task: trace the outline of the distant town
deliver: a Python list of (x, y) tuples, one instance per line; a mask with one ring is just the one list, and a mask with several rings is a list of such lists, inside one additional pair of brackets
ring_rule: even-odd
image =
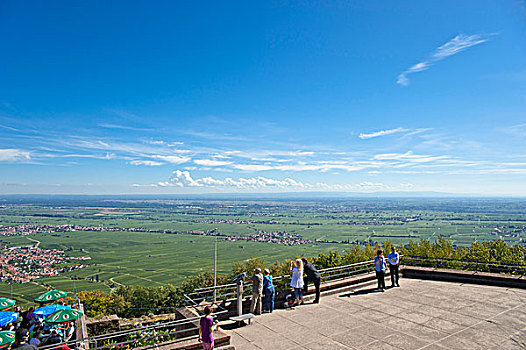
[(83, 268), (89, 266), (88, 264), (78, 263), (71, 265), (64, 265), (77, 261), (84, 261), (92, 259), (87, 256), (75, 257), (67, 256), (64, 251), (55, 249), (51, 250), (41, 249), (37, 247), (17, 247), (4, 250), (0, 255), (0, 281), (10, 283), (23, 283), (32, 281), (41, 277), (51, 276), (55, 276), (61, 273), (75, 271)]
[(0, 235), (7, 236), (20, 236), (43, 233), (67, 232), (82, 231), (95, 231), (100, 232), (123, 231), (127, 231), (131, 232), (136, 231), (141, 232), (149, 230), (134, 228), (119, 228), (105, 227), (101, 225), (97, 226), (83, 226), (67, 224), (65, 225), (39, 225), (23, 224), (25, 225), (5, 226), (0, 224)]
[[(121, 231), (132, 232), (153, 232), (173, 234), (208, 235), (216, 235), (222, 239), (228, 241), (235, 241), (240, 240), (256, 242), (272, 243), (281, 244), (289, 246), (303, 244), (311, 244), (311, 240), (304, 239), (301, 235), (284, 232), (260, 232), (247, 236), (221, 234), (218, 230), (193, 230), (182, 232), (175, 232), (168, 230), (148, 230), (140, 228), (121, 228), (97, 226), (61, 225), (27, 225), (5, 226), (0, 225), (0, 235), (7, 236), (22, 236), (35, 234), (82, 231), (111, 232)], [(249, 223), (245, 221), (229, 220), (223, 222), (242, 223)], [(217, 223), (224, 220), (199, 220), (198, 222), (206, 222), (213, 221)]]
[(274, 243), (290, 246), (304, 244), (309, 244), (313, 243), (311, 240), (305, 239), (299, 234), (294, 234), (283, 232), (261, 232), (248, 236), (227, 236), (223, 238), (227, 241), (236, 241), (240, 240), (257, 242)]

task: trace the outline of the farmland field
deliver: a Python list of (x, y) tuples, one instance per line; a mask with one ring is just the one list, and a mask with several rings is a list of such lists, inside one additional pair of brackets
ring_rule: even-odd
[[(213, 272), (214, 235), (218, 238), (218, 272), (229, 272), (233, 262), (258, 257), (270, 262), (300, 255), (314, 255), (334, 249), (342, 251), (348, 248), (350, 243), (363, 244), (381, 243), (388, 239), (397, 244), (407, 244), (410, 240), (431, 239), (440, 235), (450, 239), (455, 245), (466, 246), (477, 240), (489, 240), (501, 238), (509, 244), (526, 243), (526, 201), (517, 199), (387, 199), (321, 200), (244, 200), (192, 200), (101, 197), (33, 198), (6, 197), (0, 200), (0, 225), (8, 227), (28, 225), (49, 226), (48, 232), (0, 236), (0, 244), (5, 248), (38, 244), (39, 248), (64, 250), (69, 256), (90, 256), (89, 267), (51, 277), (43, 277), (29, 283), (10, 285), (6, 283), (0, 284), (0, 295), (9, 296), (13, 287), (13, 297), (25, 303), (45, 288), (43, 284), (70, 291), (76, 286), (77, 291), (95, 289), (108, 290), (119, 285), (149, 285), (178, 284), (188, 276), (207, 271)], [(277, 243), (254, 241), (262, 232), (269, 233), (282, 232), (271, 237), (287, 238)], [(72, 230), (55, 229), (61, 225), (75, 225), (84, 228)], [(79, 277), (72, 281), (71, 276)]]

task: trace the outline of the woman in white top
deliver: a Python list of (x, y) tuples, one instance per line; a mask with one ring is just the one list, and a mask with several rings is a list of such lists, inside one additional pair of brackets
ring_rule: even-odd
[(295, 261), (291, 261), (290, 267), (290, 271), (292, 275), (290, 286), (294, 289), (294, 293), (296, 297), (295, 304), (303, 304), (303, 300), (302, 289), (304, 285), (303, 278), (303, 263), (301, 259), (296, 259)]

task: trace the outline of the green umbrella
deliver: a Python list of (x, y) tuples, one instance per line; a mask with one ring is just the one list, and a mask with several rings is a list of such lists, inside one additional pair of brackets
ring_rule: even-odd
[(16, 303), (16, 301), (11, 299), (5, 298), (0, 298), (0, 310), (4, 310), (9, 308), (15, 305)]
[(67, 296), (67, 293), (64, 291), (56, 290), (52, 290), (42, 294), (33, 300), (36, 302), (41, 303), (49, 302), (61, 299)]
[(6, 331), (0, 331), (0, 348), (6, 347), (7, 346), (15, 341), (15, 334), (14, 332)]
[(45, 318), (45, 322), (48, 323), (63, 323), (70, 322), (79, 318), (84, 314), (80, 311), (75, 309), (63, 309), (58, 311), (57, 311)]

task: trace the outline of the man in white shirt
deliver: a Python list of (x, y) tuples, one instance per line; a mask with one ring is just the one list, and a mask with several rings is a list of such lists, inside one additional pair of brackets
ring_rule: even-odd
[(399, 282), (399, 267), (400, 259), (399, 255), (396, 251), (394, 245), (391, 249), (391, 253), (388, 254), (388, 257), (390, 273), (392, 285), (392, 287), (400, 287)]

